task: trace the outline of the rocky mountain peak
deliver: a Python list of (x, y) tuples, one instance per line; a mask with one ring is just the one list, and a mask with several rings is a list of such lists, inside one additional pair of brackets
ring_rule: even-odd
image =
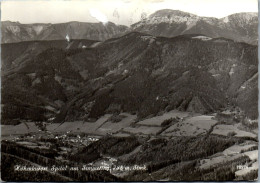
[(233, 22), (249, 23), (253, 21), (253, 22), (257, 22), (258, 20), (258, 14), (255, 12), (246, 12), (242, 13), (236, 13), (225, 17), (221, 19), (219, 19), (226, 23), (234, 21)]
[(177, 22), (180, 23), (189, 21), (194, 20), (195, 20), (199, 17), (193, 14), (188, 13), (177, 10), (165, 9), (164, 9), (162, 10), (157, 11), (149, 16), (147, 20), (146, 18), (144, 21), (149, 24), (156, 24), (164, 22), (165, 23), (173, 23)]
[(189, 13), (178, 10), (166, 9), (162, 9), (164, 10), (159, 10), (149, 16), (149, 18), (160, 17), (167, 17), (169, 18), (175, 16), (189, 17), (196, 16), (196, 15)]

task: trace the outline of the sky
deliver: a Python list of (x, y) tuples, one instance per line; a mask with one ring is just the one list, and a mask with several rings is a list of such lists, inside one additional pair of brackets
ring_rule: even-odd
[(140, 20), (142, 16), (146, 15), (148, 16), (158, 10), (163, 9), (167, 9), (180, 10), (202, 16), (221, 18), (234, 13), (245, 12), (258, 12), (258, 0), (51, 0), (47, 1), (39, 0), (1, 0), (1, 21), (9, 20), (12, 21), (18, 21), (21, 23), (60, 23), (72, 21), (89, 22), (102, 22), (104, 23), (108, 21), (128, 26)]

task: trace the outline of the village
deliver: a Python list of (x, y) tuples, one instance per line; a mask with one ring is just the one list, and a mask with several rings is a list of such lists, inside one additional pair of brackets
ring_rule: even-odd
[(2, 140), (7, 141), (11, 141), (31, 149), (39, 149), (42, 151), (46, 151), (50, 150), (51, 151), (55, 151), (60, 155), (56, 158), (61, 160), (65, 160), (68, 155), (75, 153), (81, 148), (85, 147), (94, 142), (99, 140), (100, 137), (96, 136), (90, 136), (83, 133), (79, 134), (74, 134), (70, 131), (68, 131), (64, 134), (56, 134), (51, 132), (47, 130), (41, 130), (39, 129), (37, 133), (33, 132), (28, 133), (21, 135), (11, 135), (11, 134), (7, 137), (2, 138)]

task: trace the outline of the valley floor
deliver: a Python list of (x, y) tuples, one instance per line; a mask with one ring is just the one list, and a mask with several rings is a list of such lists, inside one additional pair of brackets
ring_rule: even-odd
[[(91, 122), (76, 121), (74, 122), (66, 122), (61, 124), (53, 123), (45, 123), (45, 128), (40, 128), (35, 122), (23, 122), (18, 125), (2, 125), (2, 134), (1, 141), (7, 146), (13, 147), (17, 150), (10, 152), (7, 147), (2, 150), (6, 155), (19, 157), (19, 151), (38, 152), (43, 158), (52, 159), (48, 161), (55, 163), (72, 164), (81, 167), (85, 166), (92, 171), (101, 167), (116, 178), (130, 181), (187, 180), (211, 180), (216, 181), (221, 180), (225, 181), (230, 180), (253, 180), (257, 179), (258, 163), (258, 128), (249, 128), (245, 123), (239, 122), (225, 122), (217, 118), (217, 114), (204, 115), (188, 112), (184, 112), (173, 110), (160, 115), (141, 120), (138, 120), (136, 115), (132, 115), (127, 113), (122, 113), (117, 115), (107, 114), (101, 117), (97, 121)], [(65, 177), (71, 180), (82, 180), (77, 177), (73, 177), (69, 173), (60, 175), (57, 177)], [(37, 162), (29, 157), (22, 157), (27, 161), (31, 161), (41, 166), (41, 161)], [(185, 171), (192, 171), (191, 175), (187, 176)], [(96, 181), (93, 177), (92, 181)]]

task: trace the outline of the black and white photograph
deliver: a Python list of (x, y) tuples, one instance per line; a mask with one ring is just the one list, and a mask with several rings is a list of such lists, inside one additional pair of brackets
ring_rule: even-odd
[(1, 0), (1, 177), (1, 181), (10, 182), (159, 182), (209, 182), (258, 181), (258, 175), (258, 55), (258, 0), (50, 0)]

